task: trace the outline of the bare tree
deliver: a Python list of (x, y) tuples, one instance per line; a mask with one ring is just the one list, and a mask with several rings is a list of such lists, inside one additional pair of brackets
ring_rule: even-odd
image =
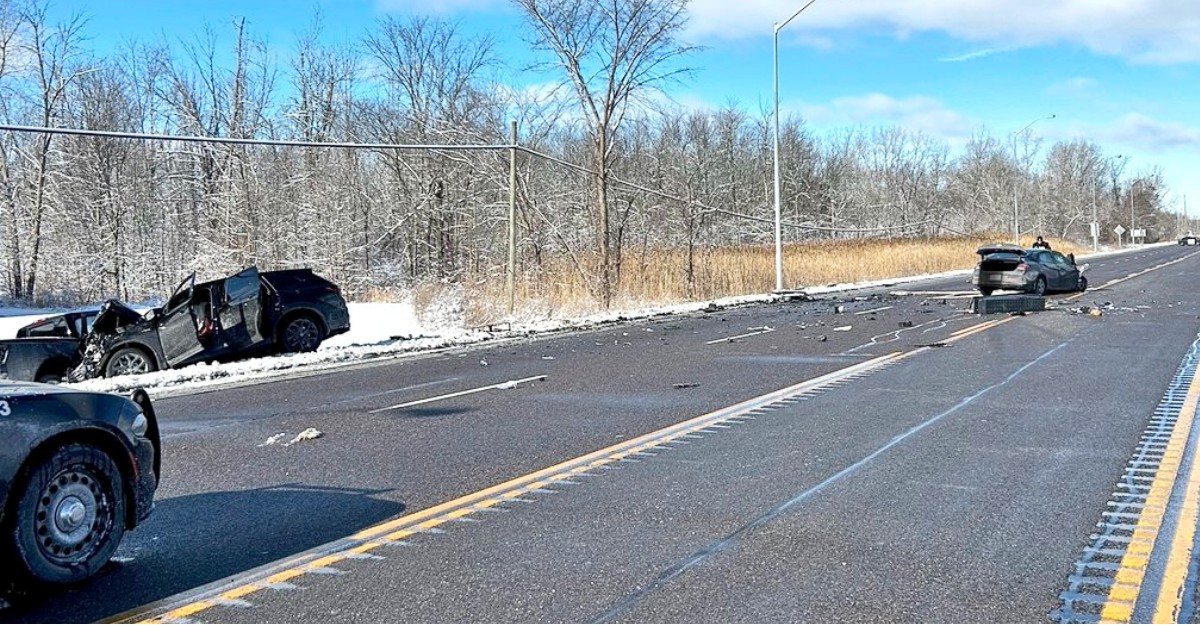
[[(363, 41), (380, 70), (379, 78), (385, 87), (386, 99), (370, 108), (379, 139), (396, 143), (452, 143), (487, 136), (496, 137), (500, 123), (483, 74), (498, 63), (489, 38), (463, 36), (453, 22), (416, 16), (404, 22), (386, 16)], [(409, 256), (409, 271), (413, 275), (457, 276), (472, 252), (465, 236), (489, 219), (485, 211), (472, 210), (472, 172), (481, 169), (472, 157), (459, 154), (429, 154), (416, 157), (386, 150), (383, 155), (388, 163), (397, 189), (397, 205), (417, 200), (407, 213), (396, 216)]]
[[(79, 14), (64, 23), (53, 25), (48, 23), (46, 5), (27, 8), (22, 15), (29, 40), (24, 44), (25, 52), (29, 55), (36, 86), (37, 109), (40, 115), (39, 122), (46, 127), (52, 126), (61, 115), (67, 89), (87, 68), (77, 62), (81, 52), (82, 30), (86, 21)], [(33, 158), (36, 162), (35, 191), (31, 213), (29, 237), (30, 247), (23, 293), (28, 296), (34, 296), (43, 242), (43, 229), (47, 207), (46, 189), (50, 173), (48, 162), (51, 154), (52, 134), (40, 136), (34, 147)]]
[[(0, 236), (0, 249), (4, 249), (5, 285), (14, 296), (19, 296), (23, 289), (20, 231), (18, 224), (17, 190), (20, 171), (15, 162), (17, 138), (11, 134), (0, 140), (0, 192), (2, 196), (0, 203), (0, 224), (4, 225)], [(14, 99), (15, 89), (11, 84), (14, 71), (12, 59), (19, 51), (18, 36), (21, 24), (21, 9), (8, 0), (0, 0), (0, 118), (11, 122), (16, 116), (15, 107), (8, 104)]]
[(611, 227), (609, 213), (609, 178), (615, 155), (616, 137), (632, 107), (689, 70), (679, 66), (677, 61), (695, 48), (679, 42), (678, 37), (686, 23), (686, 0), (512, 0), (526, 16), (532, 30), (532, 43), (536, 48), (550, 53), (572, 89), (579, 104), (581, 116), (591, 138), (591, 164), (594, 171), (595, 204), (599, 227), (600, 291), (605, 307), (612, 301)]

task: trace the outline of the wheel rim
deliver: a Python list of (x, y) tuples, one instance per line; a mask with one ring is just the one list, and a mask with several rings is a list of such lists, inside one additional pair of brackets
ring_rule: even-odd
[(102, 543), (113, 522), (111, 502), (103, 484), (88, 467), (76, 466), (64, 470), (58, 474), (41, 490), (35, 515), (36, 539), (40, 550), (47, 560), (65, 566), (85, 562)]
[(309, 351), (316, 348), (319, 338), (319, 330), (315, 322), (307, 318), (301, 318), (291, 321), (286, 330), (285, 343), (291, 351)]
[(1035, 285), (1035, 294), (1040, 296), (1045, 294), (1046, 290), (1046, 284), (1043, 279), (1039, 278)]
[(113, 371), (118, 374), (135, 374), (146, 373), (148, 370), (148, 364), (144, 356), (139, 353), (130, 351), (118, 354), (113, 365)]

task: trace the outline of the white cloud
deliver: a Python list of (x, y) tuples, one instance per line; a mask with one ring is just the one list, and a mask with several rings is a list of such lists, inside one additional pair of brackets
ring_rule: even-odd
[[(1200, 61), (1200, 3), (1193, 0), (1059, 0), (1055, 2), (1014, 2), (1010, 0), (819, 0), (787, 26), (788, 31), (811, 34), (850, 29), (881, 29), (901, 38), (915, 32), (943, 32), (956, 38), (998, 49), (1064, 43), (1080, 45), (1097, 53), (1128, 58), (1139, 62), (1164, 64)], [(773, 23), (787, 18), (798, 6), (796, 0), (693, 0), (690, 6), (692, 36), (732, 39), (769, 34)]]
[(1078, 98), (1091, 96), (1098, 84), (1096, 80), (1088, 77), (1073, 77), (1050, 85), (1047, 89), (1047, 93), (1054, 95), (1060, 95)]
[(1200, 149), (1200, 128), (1184, 126), (1178, 123), (1160, 121), (1139, 113), (1131, 113), (1120, 119), (1105, 132), (1112, 140), (1150, 150), (1170, 150), (1183, 148)]
[(818, 125), (894, 125), (933, 136), (955, 139), (971, 133), (973, 125), (965, 116), (947, 107), (936, 99), (920, 96), (898, 99), (881, 93), (872, 93), (868, 95), (838, 98), (827, 104), (813, 105), (802, 105), (796, 108), (806, 120)]
[(988, 48), (974, 51), (950, 57), (941, 58), (940, 61), (945, 62), (962, 62), (993, 55), (1005, 52), (1009, 50), (1008, 48)]

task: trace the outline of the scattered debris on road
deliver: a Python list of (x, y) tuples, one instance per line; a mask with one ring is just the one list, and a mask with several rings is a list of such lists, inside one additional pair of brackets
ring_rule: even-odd
[(287, 434), (282, 432), (276, 434), (269, 437), (262, 443), (255, 446), (259, 447), (263, 447), (272, 445), (283, 439)]
[(902, 322), (898, 322), (898, 327), (903, 328), (910, 328), (914, 327), (914, 322), (910, 321), (900, 321)]
[(854, 314), (857, 316), (868, 315), (892, 309), (895, 307), (889, 305), (862, 311), (855, 312)]
[(673, 384), (673, 388), (678, 389), (682, 389), (695, 388), (700, 386), (699, 383), (688, 382), (690, 383), (677, 383)]
[(310, 427), (300, 432), (289, 442), (284, 445), (289, 446), (307, 440), (313, 440), (321, 437), (325, 434), (318, 430)]
[(841, 326), (833, 328), (833, 331), (838, 332), (847, 332), (852, 330), (852, 326), (850, 325), (844, 325), (846, 326)]

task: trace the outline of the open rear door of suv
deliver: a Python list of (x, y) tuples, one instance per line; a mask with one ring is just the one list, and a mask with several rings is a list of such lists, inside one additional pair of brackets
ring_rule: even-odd
[(264, 340), (260, 325), (262, 318), (261, 284), (257, 267), (251, 266), (224, 280), (224, 301), (219, 310), (219, 319), (226, 343), (231, 351), (238, 351), (252, 348)]

